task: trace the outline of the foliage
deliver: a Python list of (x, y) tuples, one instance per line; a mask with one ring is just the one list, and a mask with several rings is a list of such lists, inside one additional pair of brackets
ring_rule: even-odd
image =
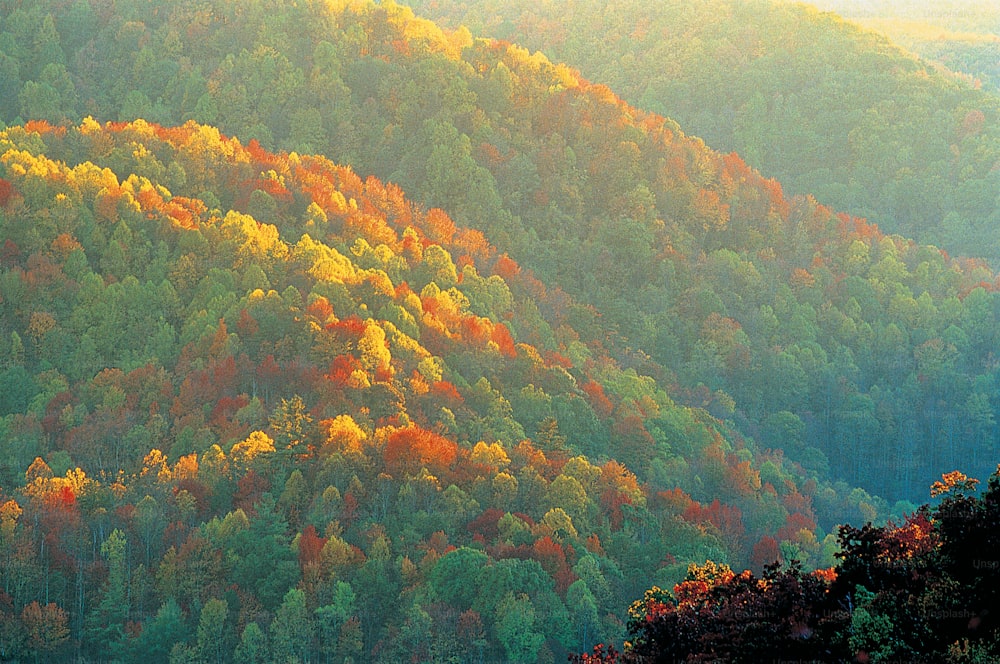
[(900, 525), (841, 527), (838, 536), (841, 548), (836, 568), (805, 573), (795, 560), (786, 567), (772, 566), (759, 579), (748, 571), (738, 575), (713, 563), (689, 568), (687, 579), (668, 593), (655, 587), (629, 609), (630, 641), (620, 658), (596, 648), (594, 654), (575, 656), (575, 661), (649, 662), (686, 661), (752, 662), (763, 658), (831, 662), (905, 661), (936, 662), (986, 661), (996, 657), (998, 623), (993, 610), (996, 599), (996, 526), (1000, 496), (1000, 468), (981, 496), (972, 495), (974, 484), (955, 484), (953, 472), (942, 479), (957, 488), (934, 505), (923, 505)]
[[(734, 0), (664, 1), (652, 5), (636, 0), (608, 6), (596, 1), (574, 3), (571, 13), (561, 3), (503, 2), (415, 2), (414, 6), (443, 22), (475, 26), (480, 33), (511, 40), (579, 68), (589, 79), (606, 84), (633, 104), (671, 118), (718, 151), (734, 151), (793, 193), (815, 195), (823, 204), (864, 217), (888, 231), (947, 248), (950, 252), (999, 260), (1000, 244), (990, 229), (998, 217), (994, 164), (1000, 153), (1000, 134), (997, 129), (1000, 96), (981, 90), (972, 78), (917, 58), (879, 34), (804, 4), (773, 1), (749, 2)], [(946, 4), (913, 3), (913, 14), (939, 12), (952, 21), (970, 23), (978, 12), (984, 31), (977, 48), (967, 46), (951, 56), (941, 46), (942, 28), (932, 28), (928, 56), (944, 56), (952, 70), (996, 73), (996, 10), (978, 5), (959, 10)], [(840, 2), (852, 14), (878, 15), (877, 3)], [(906, 11), (900, 4), (882, 5), (883, 13)], [(812, 3), (829, 8), (837, 1)]]
[[(3, 485), (2, 577), (19, 656), (77, 651), (82, 657), (228, 660), (397, 658), (398, 629), (422, 652), (474, 653), (523, 661), (620, 635), (621, 625), (609, 620), (643, 579), (709, 551), (744, 560), (748, 540), (773, 536), (792, 511), (777, 505), (765, 507), (777, 520), (755, 516), (764, 506), (752, 492), (763, 459), (714, 428), (723, 426), (702, 411), (673, 403), (656, 383), (620, 367), (598, 339), (577, 346), (588, 359), (578, 364), (529, 340), (555, 337), (548, 320), (515, 313), (561, 300), (473, 231), (456, 229), (442, 213), (414, 206), (395, 188), (318, 157), (273, 154), (194, 123), (167, 129), (143, 121), (104, 124), (88, 119), (77, 128), (36, 124), (0, 133), (2, 174), (11, 191), (0, 224), (9, 249), (2, 272), (4, 337), (28, 339), (13, 359), (35, 394), (3, 419), (8, 462)], [(664, 474), (659, 498), (626, 464), (581, 453), (618, 454), (666, 468), (680, 457), (654, 442), (647, 423), (671, 421), (716, 451), (716, 476), (696, 489), (717, 494), (730, 476), (749, 478), (730, 503), (699, 503)], [(275, 195), (266, 220), (218, 207), (223, 199), (248, 206), (264, 188)], [(808, 498), (790, 508), (813, 515)], [(166, 187), (171, 170), (186, 175)]]
[[(25, 53), (43, 44), (20, 34), (31, 27), (58, 42), (52, 66), (66, 66), (73, 90), (60, 100), (62, 117), (124, 118), (120, 102), (134, 92), (150, 101), (145, 118), (177, 125), (191, 118), (212, 122), (244, 144), (325, 153), (400, 186), (427, 209), (427, 247), (408, 246), (422, 264), (406, 280), (417, 298), (434, 297), (434, 316), (450, 312), (458, 277), (472, 316), (442, 323), (512, 359), (515, 339), (532, 343), (544, 358), (586, 363), (587, 346), (599, 342), (622, 364), (656, 380), (676, 401), (733, 421), (763, 449), (781, 449), (790, 472), (839, 479), (893, 499), (913, 500), (943, 467), (969, 461), (973, 472), (984, 472), (997, 435), (991, 330), (996, 329), (992, 274), (981, 262), (952, 260), (934, 249), (886, 235), (857, 218), (833, 214), (808, 199), (788, 199), (776, 182), (762, 179), (735, 156), (720, 156), (682, 134), (675, 123), (625, 105), (604, 86), (587, 83), (569, 69), (511, 44), (472, 39), (462, 28), (448, 34), (400, 5), (302, 3), (243, 9), (228, 0), (206, 5), (175, 0), (153, 13), (127, 2), (109, 16), (77, 5), (73, 21), (55, 20), (49, 32), (45, 2), (18, 8), (3, 26)], [(644, 431), (622, 416), (619, 428), (602, 428), (593, 416), (608, 406), (597, 392), (580, 399), (555, 399), (535, 375), (520, 374), (535, 389), (506, 399), (522, 411), (524, 433), (533, 437), (549, 415), (588, 432), (588, 454), (601, 454), (610, 435), (623, 441), (614, 455), (647, 479), (650, 442), (684, 449), (673, 428), (644, 404)], [(297, 203), (276, 169), (239, 173), (226, 183), (196, 164), (170, 165), (152, 153), (137, 161), (136, 173), (178, 190), (190, 180), (189, 198), (205, 197), (208, 210), (240, 210), (224, 221), (228, 233), (255, 215), (267, 219)], [(382, 270), (395, 285), (397, 261), (383, 261), (360, 244), (343, 244), (315, 264), (312, 274), (335, 282), (353, 278), (343, 259), (356, 251), (362, 268)], [(519, 268), (526, 274), (574, 296), (544, 304), (513, 304), (500, 282)], [(84, 375), (124, 332), (111, 323), (78, 349)], [(378, 302), (375, 312), (409, 337), (421, 312), (396, 302)], [(806, 25), (824, 39), (802, 36), (795, 44), (817, 47), (850, 37), (841, 24), (809, 19)], [(927, 89), (918, 64), (873, 56), (873, 67), (908, 73), (906, 91)], [(123, 229), (100, 267), (119, 276), (146, 255), (121, 256)], [(11, 409), (34, 389), (16, 367), (3, 376)], [(798, 417), (805, 429), (797, 444), (769, 426), (775, 415), (786, 412)], [(60, 338), (45, 333), (53, 312), (40, 310), (20, 347)], [(986, 200), (993, 159), (985, 176), (970, 163), (967, 200)], [(941, 190), (913, 183), (893, 189), (913, 213), (934, 210), (905, 192)], [(868, 511), (867, 500), (837, 504), (826, 527)], [(767, 34), (785, 35), (800, 15), (775, 8)], [(146, 350), (167, 361), (167, 328), (157, 327)], [(482, 437), (520, 435), (484, 413)], [(270, 251), (274, 235), (243, 244), (242, 260)], [(718, 471), (714, 446), (696, 465), (701, 482)], [(858, 153), (865, 158), (886, 153), (877, 127)], [(383, 352), (357, 357), (362, 369), (386, 365)], [(710, 94), (715, 108), (719, 84), (701, 86), (675, 98)], [(380, 326), (367, 326), (362, 347), (376, 350)], [(476, 259), (484, 239), (469, 228), (486, 232), (497, 253)], [(454, 365), (476, 384), (481, 366), (467, 362)], [(833, 49), (822, 59), (865, 70)], [(625, 381), (616, 381), (610, 397), (634, 398)], [(448, 262), (432, 245), (459, 242)], [(299, 212), (321, 224), (325, 206)], [(25, 84), (42, 73), (28, 66), (18, 70)], [(200, 269), (190, 251), (180, 272)], [(374, 252), (387, 238), (373, 235), (365, 242)], [(361, 382), (354, 366), (339, 365), (338, 370)], [(338, 210), (349, 208), (349, 196), (329, 202)], [(989, 153), (969, 146), (960, 159)], [(872, 463), (856, 464), (861, 449), (868, 450)], [(105, 198), (101, 213), (109, 216), (115, 197)], [(908, 132), (899, 142), (912, 152), (915, 144)], [(960, 232), (981, 247), (983, 234)], [(317, 114), (323, 126), (301, 132)], [(549, 323), (545, 332), (532, 322), (539, 315)], [(781, 140), (792, 135), (781, 115)], [(435, 354), (433, 334), (421, 341)], [(432, 280), (442, 293), (423, 292)]]
[(0, 567), (2, 626), (13, 656), (153, 659), (398, 661), (402, 658), (542, 660), (624, 635), (618, 616), (651, 578), (670, 588), (689, 564), (711, 558), (739, 567), (798, 557), (808, 568), (832, 564), (835, 524), (884, 518), (887, 503), (837, 477), (906, 498), (921, 478), (958, 459), (982, 467), (995, 441), (995, 277), (981, 262), (956, 260), (783, 192), (733, 156), (717, 156), (665, 119), (630, 108), (606, 89), (519, 47), (446, 32), (392, 3), (117, 2), (113, 13), (91, 3), (47, 1), (4, 7), (0, 74), (17, 95), (0, 99), (9, 127), (0, 136)]

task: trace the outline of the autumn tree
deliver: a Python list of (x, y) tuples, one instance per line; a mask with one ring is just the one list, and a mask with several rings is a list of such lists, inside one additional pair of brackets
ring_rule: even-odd
[(36, 601), (24, 607), (21, 618), (27, 632), (29, 649), (34, 652), (36, 663), (56, 653), (68, 640), (70, 635), (68, 615), (60, 606), (51, 603), (43, 606)]

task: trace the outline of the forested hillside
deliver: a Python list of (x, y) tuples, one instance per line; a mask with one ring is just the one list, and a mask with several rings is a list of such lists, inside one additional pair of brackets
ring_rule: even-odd
[(949, 256), (783, 191), (734, 156), (713, 152), (665, 118), (630, 107), (607, 88), (515, 45), (442, 30), (393, 3), (116, 2), (0, 3), (0, 197), (0, 553), (0, 620), (6, 657), (228, 661), (399, 661), (405, 656), (472, 661), (549, 661), (623, 635), (622, 610), (653, 581), (669, 588), (705, 558), (757, 570), (779, 558), (819, 568), (833, 563), (836, 524), (885, 519), (888, 499), (920, 500), (930, 480), (956, 465), (983, 475), (996, 465), (996, 277), (984, 263)]
[[(71, 5), (34, 3), (11, 12), (2, 25), (10, 76), (7, 115), (63, 120), (87, 113), (108, 119), (140, 117), (172, 125), (191, 118), (216, 124), (227, 133), (282, 149), (321, 152), (400, 186), (420, 203), (445, 208), (459, 225), (483, 229), (493, 243), (544, 281), (597, 308), (601, 319), (570, 317), (573, 328), (587, 340), (611, 332), (609, 344), (618, 358), (669, 387), (675, 398), (733, 421), (763, 449), (779, 449), (809, 472), (842, 478), (893, 497), (919, 499), (925, 486), (945, 468), (973, 465), (988, 473), (996, 439), (994, 276), (985, 266), (883, 234), (860, 220), (835, 214), (806, 198), (788, 199), (777, 183), (761, 178), (737, 157), (714, 154), (671, 122), (624, 104), (605, 87), (584, 81), (568, 69), (505, 42), (475, 41), (463, 30), (448, 34), (393, 3), (259, 7), (238, 2), (160, 4), (154, 13), (143, 4), (120, 3), (108, 14), (82, 0)], [(564, 342), (539, 340), (555, 352), (570, 352)]]
[(4, 657), (37, 656), (202, 661), (312, 660), (397, 662), (406, 653), (518, 662), (620, 638), (622, 609), (653, 580), (677, 582), (689, 563), (710, 558), (756, 567), (784, 557), (828, 565), (835, 543), (816, 524), (878, 518), (878, 500), (806, 477), (777, 452), (760, 453), (703, 411), (676, 405), (651, 378), (615, 364), (597, 338), (576, 331), (599, 328), (592, 311), (529, 276), (477, 232), (457, 228), (442, 211), (414, 207), (397, 188), (317, 157), (274, 155), (194, 123), (168, 130), (142, 121), (103, 125), (89, 120), (69, 129), (36, 122), (0, 133), (0, 233), (4, 239), (0, 277), (0, 427)]
[(949, 252), (1000, 261), (999, 205), (1000, 99), (975, 88), (969, 76), (955, 76), (902, 51), (882, 36), (802, 4), (765, 0), (684, 0), (631, 1), (611, 4), (591, 0), (568, 2), (465, 2), (416, 0), (415, 5), (434, 19), (473, 26), (478, 34), (509, 39), (580, 69), (589, 79), (606, 84), (632, 104), (676, 120), (686, 132), (701, 137), (714, 149), (733, 151), (796, 194), (812, 194), (825, 204), (876, 223), (884, 230), (946, 248)]

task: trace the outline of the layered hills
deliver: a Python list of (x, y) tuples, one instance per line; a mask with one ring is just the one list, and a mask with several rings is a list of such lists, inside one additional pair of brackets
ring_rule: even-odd
[(318, 157), (271, 153), (192, 122), (170, 130), (146, 122), (98, 124), (90, 118), (75, 128), (35, 122), (0, 133), (2, 388), (2, 608), (8, 652), (103, 659), (202, 660), (271, 661), (288, 657), (396, 661), (409, 654), (522, 661), (621, 638), (623, 608), (652, 580), (679, 581), (688, 563), (710, 557), (759, 566), (785, 556), (828, 564), (835, 544), (817, 524), (878, 517), (879, 501), (806, 476), (777, 452), (763, 453), (704, 411), (676, 404), (652, 378), (616, 363), (598, 338), (583, 337), (573, 326), (600, 328), (594, 312), (536, 280), (476, 231), (456, 227), (444, 212), (410, 203), (399, 188)]
[(578, 68), (588, 79), (606, 84), (631, 103), (671, 118), (715, 149), (738, 152), (749, 164), (781, 182), (790, 193), (815, 195), (820, 202), (878, 224), (881, 229), (940, 246), (955, 254), (985, 257), (995, 264), (1000, 256), (996, 192), (1000, 189), (996, 166), (1000, 156), (1000, 137), (996, 128), (1000, 103), (995, 95), (975, 88), (973, 79), (917, 59), (879, 34), (803, 4), (771, 1), (747, 2), (727, 0), (604, 3), (584, 0), (570, 3), (419, 2), (415, 5), (436, 19), (475, 27), (477, 33), (511, 40)]
[(623, 608), (653, 581), (668, 587), (705, 558), (758, 569), (779, 558), (831, 565), (835, 524), (885, 518), (888, 498), (916, 500), (942, 470), (959, 464), (982, 476), (995, 464), (995, 276), (982, 261), (956, 259), (800, 197), (790, 197), (734, 155), (714, 153), (672, 121), (627, 105), (608, 88), (513, 44), (446, 31), (392, 3), (117, 2), (113, 8), (80, 0), (6, 7), (0, 26), (3, 119), (0, 165), (0, 408), (3, 622), (19, 655), (123, 659), (396, 661), (415, 652), (442, 659), (534, 661), (621, 637)]
[[(585, 341), (611, 332), (618, 359), (664, 385), (682, 402), (731, 420), (764, 449), (780, 449), (811, 473), (833, 476), (890, 497), (917, 500), (942, 469), (970, 463), (977, 476), (989, 473), (995, 432), (993, 273), (982, 263), (957, 260), (820, 206), (809, 198), (788, 198), (775, 181), (763, 179), (737, 156), (714, 153), (670, 121), (627, 105), (608, 90), (515, 45), (471, 38), (467, 31), (445, 32), (397, 4), (296, 5), (270, 11), (227, 1), (208, 6), (175, 1), (151, 13), (141, 5), (103, 16), (84, 2), (52, 15), (39, 3), (12, 13), (3, 27), (22, 50), (18, 99), (21, 115), (59, 121), (87, 113), (110, 120), (143, 117), (169, 126), (191, 119), (216, 124), (224, 133), (273, 148), (327, 154), (363, 173), (397, 184), (423, 206), (445, 208), (457, 225), (487, 231), (490, 241), (549, 286), (557, 286), (602, 317), (569, 320)], [(560, 353), (556, 338), (538, 343)]]
[(930, 4), (920, 2), (892, 3), (881, 2), (863, 3), (840, 0), (825, 0), (811, 3), (826, 10), (835, 11), (843, 16), (884, 33), (897, 43), (925, 58), (941, 63), (953, 71), (969, 75), (975, 82), (995, 93), (1000, 90), (1000, 9), (987, 3), (955, 1)]

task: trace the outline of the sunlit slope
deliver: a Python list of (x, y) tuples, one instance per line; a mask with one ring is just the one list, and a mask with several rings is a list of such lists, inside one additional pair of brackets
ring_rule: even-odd
[[(992, 464), (995, 439), (993, 274), (982, 264), (952, 260), (934, 249), (883, 235), (870, 226), (801, 198), (787, 198), (779, 185), (749, 169), (737, 156), (715, 154), (670, 121), (628, 106), (604, 86), (589, 83), (565, 67), (506, 42), (474, 41), (466, 30), (446, 33), (395, 4), (279, 5), (265, 11), (252, 3), (173, 4), (122, 6), (120, 12), (105, 16), (78, 3), (65, 15), (40, 2), (11, 13), (2, 26), (19, 50), (16, 104), (7, 113), (58, 120), (91, 111), (101, 118), (141, 116), (169, 124), (192, 118), (217, 124), (225, 133), (286, 150), (323, 153), (403, 187), (418, 203), (445, 208), (459, 228), (474, 227), (550, 287), (559, 287), (578, 301), (553, 326), (574, 330), (585, 344), (600, 340), (621, 362), (656, 380), (673, 398), (732, 421), (762, 449), (777, 449), (810, 474), (843, 478), (891, 496), (917, 498), (943, 467)], [(530, 339), (534, 346), (578, 360), (571, 339), (557, 334)]]
[(571, 2), (456, 2), (415, 3), (435, 19), (475, 26), (477, 33), (516, 41), (579, 68), (591, 80), (605, 83), (633, 104), (668, 116), (718, 150), (733, 150), (794, 193), (810, 193), (829, 206), (868, 218), (884, 229), (941, 246), (954, 253), (1000, 259), (997, 192), (1000, 188), (996, 164), (1000, 158), (999, 104), (996, 96), (976, 89), (968, 75), (956, 76), (906, 53), (876, 33), (800, 4), (717, 0), (603, 3), (590, 0)]
[[(668, 585), (680, 579), (689, 563), (710, 558), (759, 567), (780, 557), (830, 565), (834, 539), (816, 525), (884, 517), (885, 504), (861, 491), (808, 476), (777, 452), (763, 452), (701, 409), (677, 405), (656, 381), (612, 360), (599, 337), (579, 333), (574, 326), (597, 328), (592, 311), (530, 276), (477, 232), (457, 227), (443, 211), (415, 206), (398, 188), (316, 156), (274, 154), (193, 123), (167, 129), (141, 121), (101, 125), (88, 119), (69, 129), (35, 122), (0, 133), (0, 508), (4, 624), (13, 635), (30, 633), (43, 618), (54, 626), (43, 637), (7, 641), (8, 654), (166, 660), (166, 652), (216, 653), (217, 661), (278, 661), (290, 656), (396, 662), (418, 653), (482, 654), (504, 661), (547, 650), (558, 657), (622, 635), (618, 615), (652, 578)], [(420, 628), (420, 640), (399, 640), (399, 632)]]

